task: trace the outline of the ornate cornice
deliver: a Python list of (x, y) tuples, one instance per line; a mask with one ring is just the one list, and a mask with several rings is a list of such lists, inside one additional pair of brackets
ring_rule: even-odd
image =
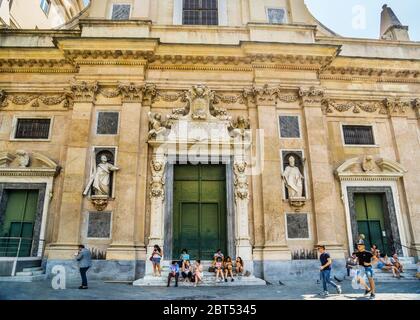
[(300, 98), (302, 99), (303, 106), (313, 106), (311, 105), (317, 106), (321, 105), (324, 97), (324, 90), (320, 88), (318, 88), (311, 86), (313, 87), (305, 88), (300, 88), (298, 93)]
[(152, 59), (154, 54), (152, 51), (124, 50), (64, 50), (64, 56), (75, 65), (146, 65), (148, 60)]
[(344, 66), (340, 67), (334, 66), (330, 66), (323, 71), (320, 75), (320, 79), (333, 80), (358, 81), (390, 82), (403, 83), (420, 83), (420, 70), (412, 70), (404, 69), (402, 70), (375, 68), (358, 67)]
[(3, 90), (0, 90), (0, 109), (8, 106), (11, 104), (22, 106), (28, 106), (35, 108), (39, 108), (42, 104), (46, 106), (56, 106), (61, 104), (65, 108), (71, 108), (73, 105), (73, 97), (72, 93), (68, 92), (58, 94), (38, 94), (34, 93), (20, 94), (21, 93), (12, 94), (7, 93)]
[(94, 102), (96, 93), (98, 92), (99, 87), (97, 82), (95, 81), (91, 82), (83, 81), (76, 81), (78, 82), (73, 82), (70, 87), (71, 87), (71, 91), (73, 92), (74, 101), (77, 102)]
[(0, 72), (7, 73), (77, 73), (79, 68), (66, 59), (0, 59)]

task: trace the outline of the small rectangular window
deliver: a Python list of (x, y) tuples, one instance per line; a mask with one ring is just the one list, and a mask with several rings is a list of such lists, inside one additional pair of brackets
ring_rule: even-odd
[(281, 24), (286, 23), (286, 16), (285, 9), (279, 8), (268, 8), (267, 11), (268, 20), (270, 24)]
[(218, 0), (183, 0), (183, 25), (218, 25)]
[(297, 116), (280, 116), (279, 119), (280, 130), (280, 134), (281, 138), (300, 138), (300, 134), (299, 117)]
[(119, 114), (119, 112), (110, 112), (106, 111), (108, 112), (98, 112), (97, 126), (97, 130), (96, 133), (102, 135), (114, 135), (118, 134)]
[(373, 130), (372, 126), (352, 125), (343, 125), (343, 129), (344, 143), (347, 145), (375, 145)]
[(40, 0), (40, 6), (44, 13), (47, 15), (49, 14), (49, 12), (51, 5), (51, 0)]
[(36, 119), (38, 118), (30, 119), (25, 118), (23, 119), (18, 119), (17, 121), (15, 135), (15, 139), (49, 139), (50, 127), (51, 123), (51, 119)]
[(129, 20), (130, 17), (131, 5), (127, 4), (113, 4), (112, 10), (112, 14), (111, 19), (114, 20)]

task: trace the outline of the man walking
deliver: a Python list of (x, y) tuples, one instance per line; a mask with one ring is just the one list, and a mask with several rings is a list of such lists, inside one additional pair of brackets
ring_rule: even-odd
[(86, 249), (84, 245), (80, 245), (78, 246), (79, 250), (75, 255), (75, 259), (78, 261), (79, 265), (80, 275), (81, 273), (82, 285), (78, 288), (81, 289), (88, 289), (87, 277), (86, 274), (88, 270), (92, 265), (91, 252), (87, 249)]
[[(375, 298), (375, 285), (373, 277), (372, 259), (379, 260), (373, 254), (365, 249), (365, 244), (363, 239), (359, 239), (357, 246), (357, 252), (352, 253), (357, 257), (359, 265), (359, 269), (360, 273), (358, 273), (358, 280), (365, 288), (365, 295), (370, 294), (370, 298)], [(370, 284), (370, 289), (363, 279), (365, 274)]]
[(327, 284), (329, 284), (335, 288), (338, 294), (341, 294), (342, 291), (340, 286), (331, 281), (330, 276), (331, 270), (332, 260), (330, 256), (326, 251), (325, 246), (318, 246), (318, 251), (320, 254), (320, 259), (321, 265), (320, 270), (323, 287), (323, 293), (320, 295), (327, 296), (329, 295), (328, 291)]

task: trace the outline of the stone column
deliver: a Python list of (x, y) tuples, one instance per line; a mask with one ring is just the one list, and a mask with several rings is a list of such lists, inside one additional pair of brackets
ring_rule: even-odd
[(252, 272), (253, 268), (252, 245), (251, 247), (249, 232), (249, 220), (248, 207), (249, 201), (248, 178), (246, 172), (247, 164), (242, 157), (239, 157), (234, 159), (234, 195), (236, 212), (235, 221), (236, 230), (235, 235), (236, 257), (240, 256), (245, 261), (245, 265), (248, 271)]
[(334, 174), (329, 160), (328, 139), (328, 132), (326, 120), (323, 113), (322, 108), (323, 91), (315, 88), (307, 89), (303, 88), (298, 92), (302, 100), (307, 131), (308, 157), (308, 161), (311, 173), (312, 194), (312, 198), (317, 234), (317, 244), (326, 246), (328, 251), (336, 258), (344, 258), (345, 254), (342, 244), (337, 243), (334, 216), (338, 213), (337, 209), (336, 196), (340, 191), (336, 189)]
[(278, 87), (270, 88), (266, 85), (260, 88), (254, 88), (249, 92), (245, 92), (245, 96), (251, 96), (253, 101), (257, 106), (258, 122), (258, 127), (262, 132), (264, 136), (263, 166), (261, 176), (262, 202), (264, 229), (264, 236), (265, 242), (261, 259), (275, 261), (291, 259), (291, 253), (287, 245), (284, 212), (282, 200), (282, 184), (280, 162), (280, 156), (278, 132), (276, 104), (279, 91)]
[[(164, 246), (164, 207), (165, 193), (164, 189), (165, 181), (165, 174), (166, 160), (165, 155), (158, 153), (155, 148), (150, 166), (151, 170), (151, 176), (149, 197), (150, 199), (150, 234), (148, 239), (147, 252), (147, 259), (152, 254), (154, 245), (159, 245), (162, 249)], [(146, 275), (152, 274), (152, 268), (150, 263), (146, 263)]]
[[(115, 194), (116, 202), (116, 208), (113, 213), (113, 221), (112, 242), (110, 246), (107, 250), (107, 260), (129, 260), (133, 261), (138, 259), (134, 241), (135, 235), (135, 220), (137, 209), (136, 205), (137, 183), (139, 148), (140, 122), (142, 108), (143, 90), (143, 85), (132, 84), (120, 84), (118, 87), (122, 97), (122, 107), (120, 115), (120, 128), (118, 150), (118, 166), (122, 169), (117, 173)], [(137, 248), (141, 251), (144, 248)]]
[[(420, 119), (420, 100), (416, 99), (413, 103), (414, 110), (410, 111), (410, 103), (407, 101), (402, 101), (398, 99), (387, 99), (384, 101), (385, 107), (390, 119), (396, 151), (396, 159), (402, 166), (408, 170), (401, 181), (404, 192), (400, 193), (400, 197), (405, 194), (407, 205), (407, 216), (402, 218), (403, 223), (407, 221), (405, 218), (409, 219), (409, 225), (402, 226), (403, 230), (399, 230), (402, 244), (410, 246), (420, 250), (420, 195), (418, 191), (420, 184), (420, 159), (418, 155), (414, 150), (419, 150), (420, 146), (418, 135), (419, 122), (415, 122), (409, 119), (413, 117)], [(411, 254), (416, 254), (420, 257), (420, 253), (412, 251)], [(402, 197), (399, 203), (403, 202)], [(408, 236), (411, 232), (412, 237)]]
[(74, 97), (74, 102), (72, 114), (70, 122), (67, 153), (64, 170), (64, 177), (62, 198), (59, 216), (57, 242), (50, 244), (48, 251), (48, 259), (73, 259), (73, 254), (77, 250), (77, 246), (80, 242), (81, 211), (83, 198), (82, 194), (85, 186), (86, 174), (87, 155), (90, 154), (89, 147), (89, 142), (91, 122), (93, 106), (95, 95), (98, 90), (98, 86), (96, 82), (82, 82), (74, 82), (71, 86), (72, 93)]

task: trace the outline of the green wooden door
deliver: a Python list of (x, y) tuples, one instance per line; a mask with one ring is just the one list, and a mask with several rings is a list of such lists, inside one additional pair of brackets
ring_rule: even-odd
[[(30, 256), (30, 254), (32, 243), (33, 232), (37, 209), (38, 199), (38, 190), (7, 190), (7, 200), (6, 209), (0, 227), (1, 237), (19, 238), (23, 237), (20, 247), (19, 256), (23, 257)], [(19, 243), (19, 239), (2, 239), (0, 243), (0, 256), (16, 256), (18, 251)]]
[(174, 169), (174, 194), (173, 217), (173, 258), (178, 259), (182, 249), (187, 248), (191, 259), (195, 259), (210, 260), (217, 249), (221, 249), (226, 253), (226, 190), (225, 165), (177, 165)]
[(383, 196), (382, 194), (355, 194), (355, 205), (358, 229), (358, 234), (364, 234), (367, 248), (370, 248), (372, 244), (376, 244), (381, 252), (386, 252), (390, 255), (388, 241), (386, 235), (391, 235), (390, 230), (387, 230), (384, 217)]

